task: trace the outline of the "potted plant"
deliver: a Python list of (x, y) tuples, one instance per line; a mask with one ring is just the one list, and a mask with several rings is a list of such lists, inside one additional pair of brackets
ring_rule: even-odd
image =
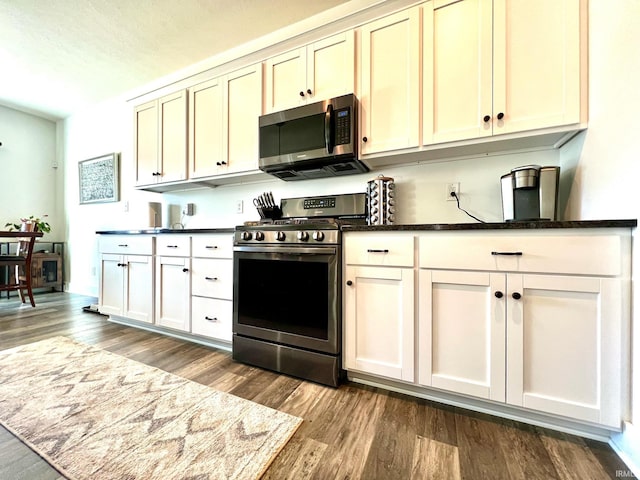
[[(15, 229), (19, 231), (33, 231), (47, 233), (51, 232), (51, 227), (49, 223), (40, 218), (32, 216), (25, 218), (21, 218), (19, 223), (7, 222), (4, 227), (9, 227), (9, 232)], [(43, 219), (47, 217), (47, 215), (43, 215)]]

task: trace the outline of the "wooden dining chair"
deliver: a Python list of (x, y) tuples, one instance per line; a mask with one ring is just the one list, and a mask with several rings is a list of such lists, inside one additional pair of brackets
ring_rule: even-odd
[(22, 302), (25, 303), (25, 289), (27, 293), (32, 307), (35, 307), (32, 288), (32, 270), (31, 263), (36, 237), (32, 236), (28, 238), (19, 239), (18, 248), (15, 255), (0, 255), (0, 267), (6, 267), (8, 271), (4, 276), (4, 280), (0, 279), (0, 292), (7, 291), (18, 291)]

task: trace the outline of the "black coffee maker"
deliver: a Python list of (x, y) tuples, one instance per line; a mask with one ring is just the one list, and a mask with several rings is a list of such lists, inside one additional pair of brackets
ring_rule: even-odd
[(504, 221), (526, 221), (557, 220), (558, 192), (560, 167), (542, 167), (538, 165), (529, 165), (515, 168), (509, 173), (501, 177), (501, 185), (503, 216)]

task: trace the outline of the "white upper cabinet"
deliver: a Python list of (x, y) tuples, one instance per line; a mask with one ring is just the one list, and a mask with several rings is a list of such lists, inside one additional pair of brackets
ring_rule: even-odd
[(281, 110), (354, 92), (355, 61), (354, 40), (354, 31), (347, 31), (265, 60), (265, 109), (267, 113)]
[(147, 185), (185, 180), (187, 175), (187, 93), (185, 89), (138, 106), (134, 108), (134, 148), (136, 163), (136, 185)]
[(359, 92), (360, 108), (361, 141), (360, 145), (361, 155), (418, 147), (419, 143), (420, 107), (420, 27), (419, 6), (386, 17), (365, 25), (361, 28), (360, 59), (360, 88)]
[(580, 53), (587, 48), (582, 24), (584, 8), (582, 0), (544, 0), (533, 2), (498, 0), (491, 2), (477, 0), (445, 1), (427, 2), (423, 7), (423, 139), (425, 145), (578, 124), (586, 120), (586, 106), (582, 106), (586, 91), (586, 76)]
[(262, 64), (256, 64), (199, 84), (189, 89), (189, 176), (194, 179), (258, 169), (258, 119), (262, 111)]

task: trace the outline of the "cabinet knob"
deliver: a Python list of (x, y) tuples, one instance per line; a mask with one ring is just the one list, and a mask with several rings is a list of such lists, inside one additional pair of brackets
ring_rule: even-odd
[(512, 298), (516, 300), (522, 299), (521, 298), (521, 294), (517, 292), (513, 292), (515, 293), (512, 293)]
[(311, 95), (312, 93), (311, 89), (307, 89), (307, 94)]
[(227, 165), (227, 162), (226, 161), (222, 161), (221, 164), (223, 165)]
[(299, 94), (301, 97), (304, 97), (305, 95), (303, 91), (300, 91)]
[(369, 139), (365, 136), (366, 137), (363, 137), (362, 141), (366, 143), (368, 140)]
[(498, 120), (502, 120), (504, 118), (504, 114), (503, 112), (499, 112), (497, 116)]
[(488, 115), (486, 115), (483, 117), (483, 121), (486, 123), (490, 121), (491, 119), (492, 118)]
[(186, 273), (187, 271), (188, 273), (189, 269), (185, 267), (185, 268), (182, 269), (182, 271)]
[(348, 285), (346, 286), (352, 286), (353, 284), (354, 283), (350, 280), (347, 280), (346, 284)]
[(503, 292), (499, 291), (496, 291), (494, 294), (496, 298), (500, 298), (499, 299), (503, 297)]

